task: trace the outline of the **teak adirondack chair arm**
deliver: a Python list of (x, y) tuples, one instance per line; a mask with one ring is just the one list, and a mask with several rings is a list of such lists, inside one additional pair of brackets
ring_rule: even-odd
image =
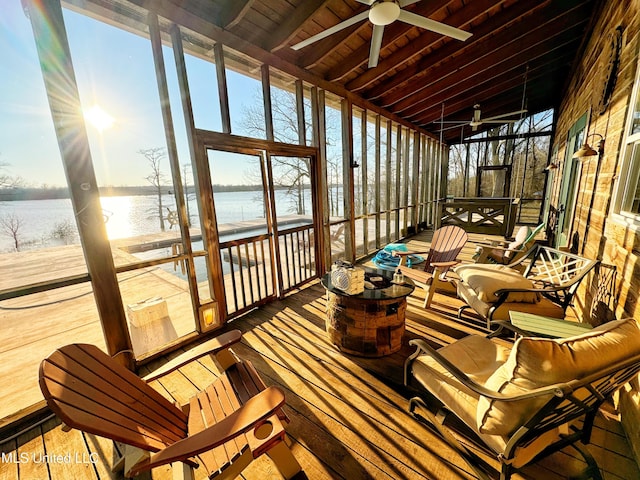
[(177, 442), (160, 451), (145, 458), (132, 467), (129, 473), (134, 476), (144, 471), (163, 465), (190, 458), (221, 445), (254, 428), (256, 424), (275, 414), (285, 403), (284, 393), (277, 387), (272, 386), (259, 393), (245, 402), (241, 408), (217, 423), (198, 433)]
[(392, 256), (396, 256), (401, 257), (413, 255), (427, 255), (430, 251), (431, 250), (421, 251), (399, 251), (395, 250), (392, 252)]
[(431, 265), (436, 268), (451, 268), (461, 262), (457, 260), (453, 260), (455, 261), (441, 262), (432, 262)]
[(210, 354), (215, 355), (220, 352), (241, 341), (242, 333), (238, 330), (232, 330), (211, 339), (179, 355), (144, 377), (142, 377), (145, 382), (150, 382), (176, 370), (185, 365), (206, 355)]
[(253, 459), (267, 453), (283, 477), (289, 480), (302, 470), (289, 448), (283, 423), (289, 421), (282, 408), (285, 401), (284, 392), (277, 387), (267, 387), (250, 361), (239, 358), (228, 347), (240, 341), (242, 332), (234, 330), (204, 343), (177, 357), (147, 377), (153, 379), (174, 371), (182, 365), (208, 354), (222, 368), (212, 383), (189, 398), (189, 402), (182, 407), (167, 399), (145, 381), (118, 363), (93, 344), (71, 344), (57, 349), (41, 362), (39, 380), (42, 392), (49, 406), (68, 426), (124, 443), (127, 447), (121, 461), (116, 464), (124, 467), (128, 476), (171, 462), (175, 474), (192, 478), (190, 469), (200, 465), (207, 471), (209, 477), (236, 478)]

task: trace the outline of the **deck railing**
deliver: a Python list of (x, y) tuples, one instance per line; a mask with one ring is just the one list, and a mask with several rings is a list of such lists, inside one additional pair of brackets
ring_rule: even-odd
[(227, 316), (233, 316), (238, 315), (275, 297), (275, 289), (271, 258), (270, 234), (263, 234), (234, 240), (221, 243), (219, 247), (222, 260), (229, 266), (229, 273), (225, 273), (225, 289)]
[(481, 233), (495, 235), (511, 236), (515, 223), (519, 199), (507, 198), (447, 198), (438, 202), (437, 228), (444, 225), (455, 225), (459, 226), (469, 233)]
[[(271, 235), (267, 233), (221, 243), (219, 247), (222, 260), (225, 265), (225, 291), (227, 316), (232, 317), (241, 314), (274, 298), (278, 293), (282, 294), (315, 278), (316, 272), (313, 224), (278, 231), (279, 269), (274, 272), (273, 265), (278, 265), (272, 258)], [(279, 287), (275, 288), (278, 281)]]
[(278, 232), (280, 251), (280, 269), (282, 273), (281, 288), (284, 293), (305, 283), (316, 276), (315, 245), (315, 238), (313, 224), (309, 224)]

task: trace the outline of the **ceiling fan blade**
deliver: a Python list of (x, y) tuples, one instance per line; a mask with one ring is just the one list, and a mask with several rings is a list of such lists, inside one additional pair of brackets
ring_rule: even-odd
[[(416, 3), (421, 0), (401, 0), (399, 1), (399, 5), (402, 9), (403, 8), (406, 6)], [(362, 0), (358, 0), (356, 1), (360, 1)]]
[[(449, 126), (435, 131), (439, 132), (442, 132), (454, 129), (461, 128), (459, 125), (455, 125), (453, 126)], [(445, 121), (444, 123), (446, 123)], [(467, 123), (466, 121), (465, 123)]]
[(505, 119), (501, 120), (483, 119), (481, 123), (503, 124), (508, 123), (515, 123), (519, 121), (520, 120), (509, 120)]
[(520, 110), (507, 113), (490, 117), (483, 120), (483, 121), (496, 120), (504, 117), (522, 114), (527, 112), (526, 108), (525, 110)]
[(371, 68), (376, 67), (378, 63), (381, 46), (383, 38), (384, 26), (374, 25), (373, 30), (371, 41), (369, 58), (368, 67)]
[(376, 0), (356, 0), (357, 2), (370, 6)]
[(294, 50), (299, 50), (317, 41), (327, 37), (342, 30), (363, 20), (368, 18), (368, 11), (364, 11), (359, 14), (352, 17), (344, 21), (313, 36), (312, 36), (305, 40), (296, 44), (291, 47)]
[(467, 40), (472, 34), (468, 32), (450, 26), (410, 12), (403, 10), (402, 9), (397, 19), (399, 20), (412, 25), (417, 26), (444, 35), (463, 41)]

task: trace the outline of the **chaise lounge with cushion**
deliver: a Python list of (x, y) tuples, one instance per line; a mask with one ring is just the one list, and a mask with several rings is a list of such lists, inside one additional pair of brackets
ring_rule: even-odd
[(506, 241), (493, 240), (489, 242), (476, 242), (476, 251), (473, 257), (475, 263), (489, 263), (506, 265), (515, 262), (529, 251), (535, 243), (537, 235), (541, 232), (546, 224), (542, 223), (532, 230), (526, 226), (520, 227), (511, 241)]

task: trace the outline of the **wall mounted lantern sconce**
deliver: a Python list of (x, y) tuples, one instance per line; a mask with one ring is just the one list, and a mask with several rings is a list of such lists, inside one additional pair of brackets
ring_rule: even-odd
[[(594, 134), (588, 135), (584, 143), (579, 150), (574, 153), (573, 158), (577, 158), (581, 159), (586, 157), (597, 156), (604, 154), (604, 148), (605, 140), (603, 136), (599, 134), (595, 133)], [(597, 144), (595, 144), (595, 149), (586, 141), (592, 136), (596, 136), (600, 137)]]

